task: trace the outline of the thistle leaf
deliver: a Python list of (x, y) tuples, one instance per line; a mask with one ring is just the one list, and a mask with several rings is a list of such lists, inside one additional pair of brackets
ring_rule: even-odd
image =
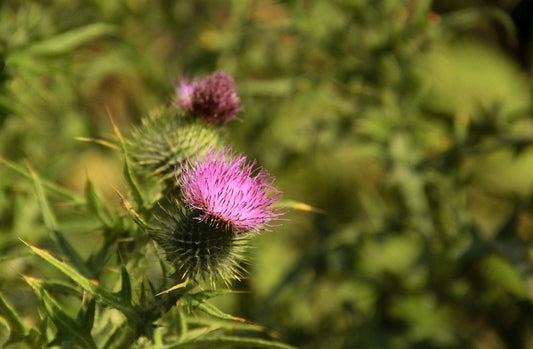
[(58, 332), (56, 337), (52, 343), (59, 343), (66, 344), (65, 342), (69, 343), (73, 340), (84, 348), (92, 349), (97, 347), (89, 331), (86, 330), (75, 320), (62, 311), (61, 307), (35, 279), (27, 276), (23, 276), (25, 280), (33, 289), (42, 303), (46, 311), (50, 316), (51, 319), (58, 328)]
[(209, 315), (219, 319), (226, 320), (230, 320), (248, 324), (255, 325), (261, 328), (261, 326), (254, 324), (254, 323), (243, 318), (233, 316), (222, 311), (215, 306), (211, 304), (198, 299), (195, 295), (189, 295), (184, 297), (184, 301), (189, 303), (189, 305), (200, 310)]
[(171, 346), (165, 349), (194, 348), (233, 348), (237, 346), (250, 346), (255, 348), (288, 349), (296, 349), (295, 347), (275, 341), (271, 341), (262, 339), (231, 336), (218, 336), (220, 337), (207, 338), (203, 338), (190, 342), (186, 342)]
[(93, 296), (99, 301), (106, 305), (114, 308), (120, 311), (129, 319), (138, 319), (138, 314), (134, 309), (120, 298), (90, 280), (82, 275), (76, 270), (67, 264), (58, 260), (47, 251), (31, 245), (21, 240), (25, 244), (32, 249), (33, 252), (48, 262), (69, 277), (82, 288)]

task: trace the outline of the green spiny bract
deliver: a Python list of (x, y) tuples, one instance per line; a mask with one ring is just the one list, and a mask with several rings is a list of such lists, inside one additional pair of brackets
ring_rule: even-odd
[(156, 110), (141, 120), (142, 125), (134, 129), (131, 142), (133, 158), (138, 166), (147, 174), (155, 177), (164, 182), (170, 183), (176, 172), (180, 167), (180, 163), (198, 151), (202, 152), (213, 146), (221, 145), (221, 137), (219, 128), (192, 117), (183, 111), (170, 107)]
[(197, 219), (198, 212), (184, 206), (178, 198), (169, 198), (160, 202), (154, 215), (154, 221), (151, 225), (151, 236), (164, 251), (167, 259), (175, 269), (175, 276), (179, 281), (190, 280), (197, 282), (201, 280), (209, 282), (214, 287), (216, 280), (221, 280), (228, 286), (232, 280), (240, 280), (244, 271), (241, 263), (246, 261), (244, 256), (247, 250), (248, 236), (234, 233), (230, 226), (213, 221), (201, 221)]

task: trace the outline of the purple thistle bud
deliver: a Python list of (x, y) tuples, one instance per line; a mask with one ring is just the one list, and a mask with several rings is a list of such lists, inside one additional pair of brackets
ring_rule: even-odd
[(261, 231), (269, 231), (269, 222), (276, 219), (285, 213), (271, 207), (275, 202), (281, 198), (281, 192), (273, 187), (274, 178), (263, 167), (253, 169), (255, 162), (246, 163), (246, 157), (242, 155), (235, 155), (228, 146), (217, 150), (210, 148), (202, 161), (198, 154), (194, 165), (188, 159), (186, 163), (181, 165), (181, 176), (178, 180), (182, 189), (183, 201), (191, 207), (201, 212), (200, 216), (195, 218), (201, 221), (209, 221), (223, 224), (229, 227), (236, 233), (257, 233)]
[(176, 88), (177, 98), (174, 104), (181, 108), (190, 112), (194, 115), (203, 119), (210, 123), (221, 125), (234, 118), (241, 109), (240, 100), (237, 94), (233, 77), (229, 73), (222, 71), (218, 71), (200, 81), (194, 80), (190, 81), (185, 79), (180, 79), (180, 85)]

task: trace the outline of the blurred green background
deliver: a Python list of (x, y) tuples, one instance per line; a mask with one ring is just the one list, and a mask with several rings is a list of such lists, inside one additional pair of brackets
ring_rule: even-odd
[[(303, 348), (533, 348), (533, 147), (532, 69), (533, 37), (533, 0), (452, 1), (396, 0), (179, 1), (161, 0), (78, 0), (34, 1), (3, 0), (0, 4), (0, 156), (22, 167), (31, 166), (45, 179), (81, 193), (88, 177), (116, 210), (122, 210), (112, 187), (125, 188), (120, 158), (112, 149), (76, 138), (113, 139), (110, 115), (125, 134), (151, 110), (170, 101), (179, 76), (203, 76), (220, 69), (233, 73), (244, 109), (228, 127), (231, 144), (268, 169), (286, 198), (312, 205), (313, 210), (291, 211), (282, 225), (254, 239), (254, 249), (247, 279), (233, 287), (244, 292), (218, 299), (223, 310), (276, 330), (284, 342)], [(37, 316), (35, 295), (20, 277), (20, 273), (46, 278), (52, 272), (35, 257), (29, 257), (19, 238), (44, 248), (50, 244), (31, 182), (9, 167), (0, 164), (0, 256), (22, 254), (21, 258), (1, 260), (0, 290), (31, 327)], [(91, 253), (91, 220), (64, 204), (60, 197), (49, 198), (64, 233), (84, 257)], [(0, 322), (0, 337), (7, 332)]]

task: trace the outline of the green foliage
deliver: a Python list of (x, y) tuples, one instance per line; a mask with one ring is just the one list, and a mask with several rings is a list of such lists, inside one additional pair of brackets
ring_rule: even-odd
[[(0, 5), (0, 317), (0, 346), (7, 348), (73, 347), (92, 348), (292, 348), (288, 344), (304, 348), (516, 348), (532, 346), (533, 316), (531, 252), (533, 188), (531, 38), (531, 24), (518, 21), (527, 1), (470, 1), (468, 7), (460, 1), (351, 1), (347, 0), (231, 1), (7, 1)], [(179, 76), (205, 75), (219, 68), (233, 73), (244, 110), (226, 128), (224, 135), (234, 148), (247, 153), (274, 174), (286, 200), (279, 205), (294, 208), (284, 225), (255, 239), (248, 278), (232, 286), (241, 292), (205, 289), (172, 277), (174, 271), (149, 235), (157, 201), (171, 188), (148, 177), (162, 171), (172, 180), (175, 165), (189, 154), (170, 147), (174, 165), (138, 171), (148, 147), (135, 148), (131, 140), (148, 139), (144, 145), (160, 147), (140, 121), (161, 105), (169, 105)], [(220, 135), (190, 126), (210, 143)]]

